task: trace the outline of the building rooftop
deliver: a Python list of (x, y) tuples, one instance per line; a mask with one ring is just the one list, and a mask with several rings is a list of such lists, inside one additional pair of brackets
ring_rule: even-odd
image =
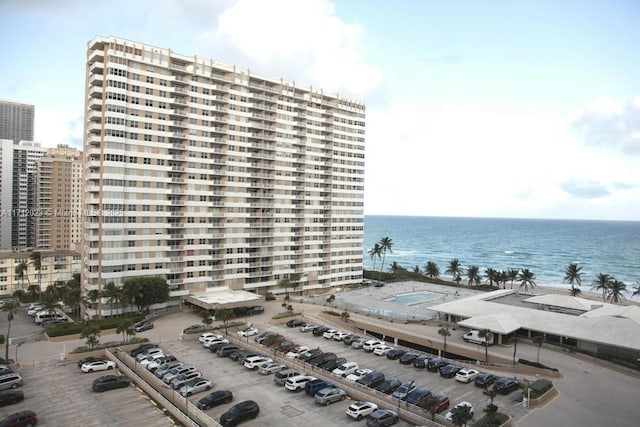
[(196, 292), (192, 293), (187, 297), (187, 301), (204, 309), (209, 309), (232, 308), (256, 304), (264, 299), (263, 296), (250, 292), (242, 290), (233, 290), (227, 287), (217, 287), (203, 292)]

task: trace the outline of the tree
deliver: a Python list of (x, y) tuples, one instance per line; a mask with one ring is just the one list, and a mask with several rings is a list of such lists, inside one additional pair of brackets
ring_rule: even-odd
[(328, 296), (326, 301), (332, 308), (336, 298), (334, 294), (332, 294)]
[(514, 337), (510, 339), (510, 341), (513, 345), (514, 349), (513, 354), (513, 364), (515, 367), (516, 363), (516, 359), (517, 345), (519, 341), (520, 340), (516, 337)]
[(452, 335), (449, 329), (450, 328), (443, 327), (438, 330), (438, 334), (442, 336), (444, 340), (443, 349), (443, 357), (446, 353), (446, 349), (447, 337)]
[(113, 281), (109, 281), (102, 289), (101, 295), (106, 301), (110, 306), (110, 317), (113, 317), (113, 307), (114, 303), (119, 302), (121, 299), (122, 291)]
[(459, 284), (460, 278), (460, 276), (462, 272), (462, 267), (459, 260), (456, 258), (449, 260), (449, 265), (445, 271), (446, 276), (447, 275), (451, 275), (456, 284)]
[(510, 280), (511, 284), (511, 289), (513, 289), (513, 284), (514, 282), (517, 278), (518, 274), (518, 270), (516, 269), (509, 269), (507, 272), (508, 280)]
[(479, 331), (478, 336), (485, 339), (485, 345), (484, 343), (485, 351), (485, 362), (488, 362), (488, 353), (489, 341), (492, 334), (489, 329), (483, 329)]
[(428, 261), (425, 266), (425, 272), (427, 276), (433, 279), (439, 277), (440, 273), (439, 267), (438, 267), (436, 263), (432, 261)]
[(233, 310), (226, 308), (220, 308), (222, 309), (217, 309), (215, 313), (216, 317), (216, 319), (223, 322), (223, 325), (225, 329), (225, 335), (228, 335), (228, 326), (229, 322), (234, 316)]
[(123, 337), (123, 341), (128, 342), (130, 338), (135, 335), (134, 322), (132, 318), (128, 317), (127, 318), (123, 318), (116, 329), (116, 333), (122, 333)]
[(72, 311), (76, 314), (79, 319), (80, 315), (80, 307), (82, 300), (81, 290), (78, 286), (78, 288), (70, 288), (66, 289), (63, 295), (62, 300), (66, 306), (70, 307)]
[[(570, 295), (575, 296), (580, 293), (579, 289), (575, 288), (575, 286), (581, 286), (582, 267), (577, 265), (577, 263), (571, 263), (565, 268), (565, 272), (564, 281), (567, 283), (571, 284)], [(578, 292), (575, 291), (578, 290)]]
[(167, 283), (165, 279), (160, 277), (136, 277), (127, 279), (123, 282), (123, 294), (128, 302), (135, 305), (140, 313), (144, 316), (148, 314), (151, 305), (166, 302), (169, 297), (169, 291)]
[(279, 288), (284, 288), (286, 296), (288, 296), (289, 295), (288, 288), (291, 287), (291, 282), (289, 277), (288, 277), (281, 279), (277, 284)]
[(380, 259), (382, 254), (382, 250), (379, 243), (375, 243), (373, 247), (368, 251), (368, 253), (371, 259), (372, 259), (374, 263), (373, 270), (376, 271), (376, 259)]
[(607, 298), (610, 302), (614, 304), (618, 304), (622, 302), (625, 298), (624, 292), (626, 291), (626, 284), (613, 278), (609, 283), (607, 290)]
[(480, 282), (479, 271), (479, 267), (474, 265), (468, 267), (466, 274), (468, 282), (468, 286), (471, 287), (474, 283), (479, 286)]
[(42, 297), (41, 300), (43, 311), (45, 311), (49, 314), (55, 314), (60, 305), (56, 298), (54, 294), (50, 292), (46, 292)]
[(37, 272), (38, 288), (38, 293), (41, 293), (41, 282), (42, 276), (41, 272), (42, 264), (42, 260), (41, 253), (37, 251), (35, 251), (31, 253), (30, 258), (31, 262), (34, 267), (35, 271)]
[(2, 308), (2, 311), (6, 312), (7, 314), (8, 327), (7, 332), (5, 344), (5, 360), (9, 359), (8, 351), (9, 353), (9, 342), (11, 335), (11, 324), (14, 318), (18, 308), (18, 304), (12, 301), (7, 301)]
[(26, 263), (25, 262), (21, 262), (15, 267), (14, 272), (15, 270), (15, 275), (20, 279), (21, 283), (21, 287), (24, 291), (25, 287), (24, 286), (24, 280), (26, 275), (27, 282), (30, 287), (30, 284), (27, 272), (28, 267)]
[(393, 243), (391, 238), (384, 236), (386, 237), (382, 237), (379, 243), (380, 249), (382, 253), (382, 258), (381, 262), (379, 280), (381, 281), (382, 272), (384, 268), (384, 264), (386, 257), (386, 255), (387, 251), (392, 252)]
[(421, 407), (431, 415), (431, 421), (435, 421), (436, 410), (439, 402), (435, 395), (431, 394), (419, 402), (420, 407)]
[(419, 265), (415, 265), (413, 268), (413, 273), (420, 274), (421, 272), (420, 266)]
[(502, 283), (503, 287), (503, 289), (506, 289), (506, 283), (508, 279), (508, 275), (506, 271), (502, 270), (496, 272), (496, 280), (499, 288), (499, 284)]
[(539, 335), (532, 338), (533, 343), (537, 345), (538, 346), (537, 353), (537, 357), (536, 362), (539, 363), (540, 350), (542, 345), (544, 341), (544, 337)]
[(344, 310), (341, 314), (341, 318), (345, 323), (349, 321), (350, 316), (349, 312), (345, 311)]
[(452, 417), (452, 421), (454, 425), (459, 426), (466, 426), (468, 421), (469, 421), (473, 418), (471, 414), (471, 408), (465, 405), (457, 407), (459, 408), (453, 413)]
[(602, 291), (603, 303), (606, 299), (606, 292), (608, 288), (609, 283), (613, 278), (607, 274), (600, 273), (596, 276), (596, 280), (592, 284), (592, 290)]
[(485, 387), (483, 391), (483, 394), (489, 397), (490, 401), (489, 405), (482, 410), (485, 412), (487, 420), (494, 422), (496, 419), (496, 415), (498, 411), (498, 407), (494, 403), (494, 399), (497, 394), (495, 388), (491, 388)]
[(86, 339), (87, 348), (92, 349), (100, 343), (98, 338), (100, 334), (100, 327), (92, 322), (90, 322), (85, 325), (81, 333), (81, 338)]
[(207, 328), (213, 323), (212, 314), (209, 310), (203, 310), (205, 309), (198, 311), (198, 316), (200, 317), (202, 322), (205, 327), (206, 328)]
[(289, 278), (290, 284), (293, 289), (294, 292), (296, 292), (298, 286), (300, 286), (301, 274), (299, 273), (290, 273)]
[(484, 273), (486, 278), (489, 282), (489, 286), (493, 286), (493, 282), (496, 281), (496, 276), (497, 272), (495, 269), (491, 268), (486, 268)]
[(294, 310), (293, 306), (290, 303), (286, 308), (287, 312), (292, 313)]
[(535, 274), (528, 269), (524, 267), (518, 274), (517, 280), (521, 282), (520, 285), (521, 289), (523, 286), (526, 293), (529, 287), (533, 288), (537, 285), (534, 280)]
[(401, 266), (400, 265), (397, 261), (393, 261), (390, 266), (388, 270), (394, 274), (398, 274), (402, 273), (406, 271), (406, 269)]

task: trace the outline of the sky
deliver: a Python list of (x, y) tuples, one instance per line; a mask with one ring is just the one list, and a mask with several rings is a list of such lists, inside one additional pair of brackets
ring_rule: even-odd
[(36, 105), (36, 139), (48, 147), (63, 143), (82, 148), (86, 43), (96, 36), (115, 36), (250, 69), (253, 74), (292, 81), (364, 102), (367, 106), (366, 133), (365, 214), (436, 216), (640, 220), (640, 48), (640, 3), (636, 0), (553, 1), (517, 0), (492, 1), (380, 0), (109, 0), (0, 0), (0, 39), (4, 40), (0, 60), (0, 98)]

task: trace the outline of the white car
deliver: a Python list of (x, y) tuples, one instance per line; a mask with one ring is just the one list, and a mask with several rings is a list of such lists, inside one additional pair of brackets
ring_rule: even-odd
[(221, 335), (207, 332), (200, 335), (199, 340), (202, 343), (210, 339), (221, 339), (225, 338)]
[(139, 362), (139, 364), (146, 367), (153, 362), (156, 362), (157, 360), (166, 356), (163, 352), (159, 352), (148, 356), (148, 357)]
[(254, 327), (250, 327), (243, 330), (237, 332), (237, 336), (240, 337), (247, 337), (255, 335), (259, 334), (258, 333), (258, 329)]
[(337, 331), (333, 336), (333, 340), (340, 341), (342, 341), (346, 336), (350, 335), (349, 333), (341, 331)]
[(198, 378), (193, 380), (192, 380), (182, 386), (179, 391), (183, 397), (187, 397), (200, 392), (210, 390), (213, 386), (212, 381), (202, 378)]
[(473, 416), (473, 407), (471, 403), (464, 401), (457, 404), (450, 410), (445, 414), (445, 419), (449, 421), (453, 421), (453, 414), (457, 411), (466, 406), (467, 407), (469, 408), (469, 412), (472, 418)]
[(204, 342), (203, 345), (206, 348), (208, 348), (212, 346), (213, 345), (223, 343), (229, 343), (229, 341), (227, 339), (223, 338), (213, 338)]
[(341, 365), (335, 368), (332, 372), (334, 374), (340, 376), (345, 377), (350, 374), (357, 370), (359, 368), (356, 362), (346, 362)]
[(262, 375), (268, 375), (287, 369), (287, 366), (285, 365), (273, 362), (266, 362), (258, 366), (258, 373)]
[(30, 316), (34, 316), (39, 312), (44, 310), (43, 306), (39, 305), (34, 305), (33, 307), (29, 307), (27, 313)]
[(385, 343), (378, 340), (369, 340), (364, 342), (362, 347), (364, 351), (369, 352), (370, 352), (374, 351), (375, 347), (376, 347)]
[(379, 356), (383, 356), (387, 354), (389, 351), (393, 349), (393, 347), (386, 345), (383, 344), (376, 347), (375, 348), (373, 351), (374, 354)]
[(309, 347), (305, 346), (300, 346), (295, 348), (288, 352), (285, 356), (288, 358), (294, 358), (292, 359), (298, 358), (299, 355), (309, 350)]
[(253, 356), (253, 357), (246, 358), (244, 362), (244, 366), (248, 369), (252, 369), (254, 370), (258, 369), (259, 365), (260, 365), (266, 362), (272, 362), (274, 361), (270, 358), (263, 356)]
[(311, 324), (306, 324), (302, 326), (299, 329), (300, 332), (310, 332), (317, 327), (317, 325)]
[(332, 339), (334, 335), (335, 334), (340, 331), (333, 329), (329, 329), (323, 333), (323, 337), (326, 339)]
[(86, 373), (95, 372), (93, 371), (111, 370), (116, 368), (116, 363), (112, 361), (108, 360), (96, 360), (98, 361), (87, 362), (81, 366), (81, 370)]
[(472, 369), (467, 368), (463, 368), (456, 374), (455, 379), (456, 381), (464, 383), (468, 383), (474, 381), (477, 376), (478, 376), (479, 372), (479, 371)]
[(350, 405), (346, 410), (346, 414), (356, 419), (356, 420), (360, 420), (373, 412), (378, 409), (378, 405), (374, 403), (362, 401), (357, 401)]
[(157, 354), (164, 354), (163, 350), (160, 348), (150, 348), (136, 356), (136, 359), (139, 363), (150, 356)]
[(363, 368), (358, 368), (350, 374), (345, 377), (346, 380), (352, 382), (357, 382), (357, 380), (363, 377), (372, 371), (371, 369)]

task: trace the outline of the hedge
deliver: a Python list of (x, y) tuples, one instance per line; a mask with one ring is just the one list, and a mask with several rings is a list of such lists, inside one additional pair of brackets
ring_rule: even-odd
[[(53, 337), (82, 333), (84, 326), (84, 324), (80, 322), (66, 322), (48, 326), (46, 329), (48, 336)], [(91, 320), (89, 323), (98, 326), (100, 330), (104, 330), (117, 328), (120, 326), (124, 319), (131, 319), (134, 324), (140, 322), (143, 318), (140, 314), (122, 318), (112, 318)]]
[(508, 415), (498, 412), (494, 416), (490, 417), (491, 416), (486, 415), (474, 423), (473, 422), (472, 427), (498, 427), (505, 423), (509, 419)]
[(301, 313), (299, 312), (295, 312), (291, 311), (290, 313), (288, 310), (288, 312), (277, 314), (272, 317), (273, 320), (275, 320), (289, 317), (293, 317), (301, 315)]
[(538, 379), (529, 385), (530, 389), (531, 389), (530, 394), (530, 398), (535, 399), (539, 398), (541, 396), (546, 392), (553, 387), (552, 382), (546, 379)]
[(543, 364), (536, 362), (531, 361), (524, 359), (518, 359), (518, 363), (544, 369), (550, 370), (556, 372), (558, 371), (558, 369), (549, 367)]

